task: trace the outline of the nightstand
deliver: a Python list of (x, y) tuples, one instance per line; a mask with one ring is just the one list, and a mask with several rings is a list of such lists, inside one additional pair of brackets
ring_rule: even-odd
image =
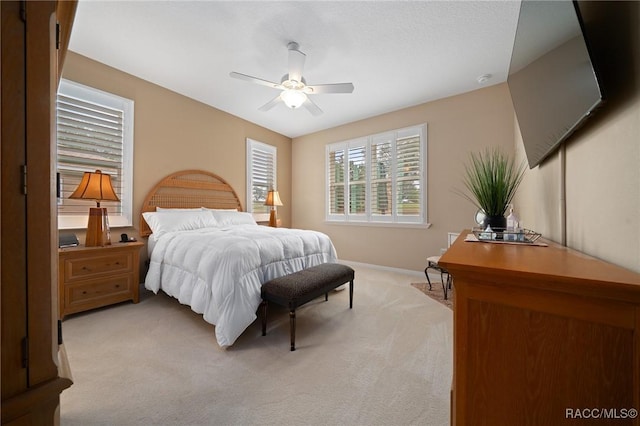
[(145, 245), (141, 242), (122, 243), (116, 242), (111, 245), (102, 247), (86, 247), (82, 246), (59, 249), (59, 316), (62, 320), (66, 315), (109, 305), (128, 300), (138, 303), (139, 299), (139, 251)]

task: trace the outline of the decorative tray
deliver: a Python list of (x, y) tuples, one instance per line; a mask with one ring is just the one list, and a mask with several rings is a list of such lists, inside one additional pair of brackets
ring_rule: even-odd
[(523, 228), (516, 232), (512, 231), (508, 231), (502, 228), (497, 228), (494, 230), (490, 228), (487, 229), (476, 227), (472, 229), (473, 234), (478, 241), (515, 244), (534, 244), (541, 236), (541, 234), (534, 231)]

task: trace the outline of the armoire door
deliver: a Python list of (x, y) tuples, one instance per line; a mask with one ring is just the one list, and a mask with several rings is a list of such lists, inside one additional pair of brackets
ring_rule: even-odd
[(26, 26), (23, 19), (24, 9), (20, 2), (2, 2), (0, 3), (1, 25), (1, 115), (0, 156), (1, 160), (0, 227), (1, 322), (2, 326), (1, 341), (2, 374), (1, 387), (3, 401), (24, 392), (28, 387), (26, 358), (27, 342), (27, 299), (26, 276), (27, 267), (26, 204), (23, 181), (23, 168), (26, 163), (26, 73), (26, 45), (25, 40)]
[(69, 378), (60, 377), (57, 330), (57, 230), (55, 188), (55, 102), (58, 74), (56, 1), (0, 1), (0, 68), (1, 72), (0, 157), (0, 205), (1, 345), (2, 372), (0, 417), (2, 424), (19, 425), (23, 424), (40, 425), (56, 424), (60, 392), (72, 384)]

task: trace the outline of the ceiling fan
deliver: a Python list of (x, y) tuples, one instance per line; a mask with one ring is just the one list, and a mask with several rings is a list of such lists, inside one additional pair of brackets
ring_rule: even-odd
[(288, 108), (295, 109), (303, 105), (312, 115), (321, 115), (323, 112), (307, 95), (338, 93), (352, 93), (354, 89), (353, 83), (319, 84), (321, 85), (307, 85), (305, 80), (302, 74), (306, 57), (304, 53), (300, 51), (298, 43), (294, 42), (290, 42), (287, 46), (288, 50), (288, 73), (283, 76), (281, 82), (277, 83), (235, 72), (230, 73), (231, 77), (267, 86), (275, 89), (282, 90), (280, 94), (258, 109), (262, 111), (268, 111), (279, 103), (283, 101)]

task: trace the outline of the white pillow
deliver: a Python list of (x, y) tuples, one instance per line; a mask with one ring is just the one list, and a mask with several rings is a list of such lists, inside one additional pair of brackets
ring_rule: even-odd
[(199, 210), (193, 211), (176, 211), (144, 212), (142, 215), (156, 237), (168, 232), (174, 231), (189, 230), (213, 227), (218, 227), (216, 220), (210, 212)]
[(213, 216), (218, 224), (219, 227), (231, 226), (236, 225), (258, 225), (250, 213), (246, 212), (231, 211), (217, 210), (211, 210), (210, 212)]
[(231, 211), (236, 212), (238, 211), (237, 208), (221, 209), (216, 208), (214, 209), (210, 208), (202, 207), (203, 210), (214, 211)]

